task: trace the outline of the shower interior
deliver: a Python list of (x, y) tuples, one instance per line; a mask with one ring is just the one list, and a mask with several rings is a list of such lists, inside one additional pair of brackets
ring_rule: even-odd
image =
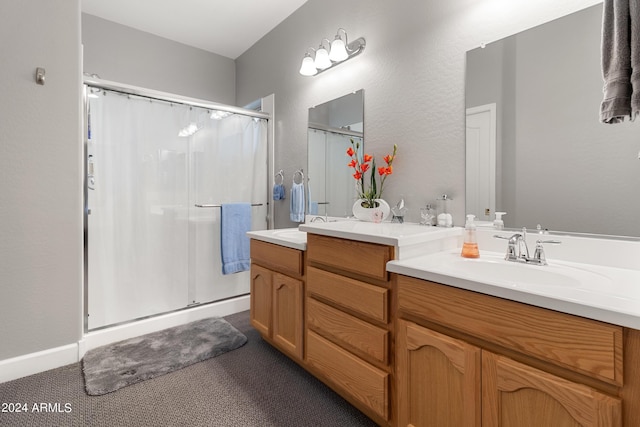
[[(310, 126), (308, 130), (308, 170), (309, 214), (340, 217), (352, 216), (353, 201), (358, 198), (355, 182), (352, 177), (352, 169), (344, 167), (351, 159), (346, 153), (351, 144), (351, 140), (363, 147), (362, 132), (345, 132), (340, 129), (324, 128), (316, 128)], [(345, 182), (353, 183), (353, 186), (344, 186)]]
[(85, 330), (89, 331), (248, 294), (251, 285), (248, 271), (223, 276), (221, 263), (220, 226), (221, 204), (239, 202), (252, 203), (252, 230), (268, 229), (268, 193), (269, 173), (268, 114), (151, 92), (148, 96), (143, 90), (102, 85), (85, 84), (85, 101), (86, 186), (85, 191)]

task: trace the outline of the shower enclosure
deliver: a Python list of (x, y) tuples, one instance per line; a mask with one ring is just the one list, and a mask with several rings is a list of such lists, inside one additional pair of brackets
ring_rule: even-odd
[(308, 132), (308, 176), (309, 206), (308, 213), (316, 215), (326, 215), (340, 217), (351, 216), (354, 202), (357, 198), (356, 183), (352, 176), (353, 170), (347, 166), (351, 158), (346, 153), (351, 144), (351, 140), (363, 146), (362, 132), (347, 132), (340, 130), (328, 130), (309, 127)]
[(251, 203), (252, 230), (268, 229), (268, 172), (267, 113), (213, 104), (115, 85), (85, 83), (86, 153), (85, 226), (86, 230), (85, 329), (89, 331), (198, 305), (248, 294), (250, 285), (249, 272), (222, 275), (220, 233), (221, 205), (225, 203)]

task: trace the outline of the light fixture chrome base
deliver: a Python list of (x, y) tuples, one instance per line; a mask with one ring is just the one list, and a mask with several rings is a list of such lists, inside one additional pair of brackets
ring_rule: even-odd
[(348, 54), (347, 58), (341, 61), (333, 62), (332, 60), (332, 65), (330, 67), (323, 69), (318, 69), (316, 75), (320, 74), (333, 68), (338, 65), (343, 63), (360, 54), (366, 48), (366, 43), (365, 38), (361, 37), (351, 42), (346, 45), (346, 49)]
[[(317, 50), (312, 48), (308, 48), (304, 56), (299, 73), (305, 76), (313, 76), (319, 74), (360, 54), (364, 49), (366, 45), (365, 39), (361, 37), (349, 43), (346, 32), (343, 28), (339, 28), (333, 42), (325, 38), (321, 42)], [(325, 41), (329, 44), (329, 49), (325, 48), (324, 43)], [(314, 52), (315, 58), (310, 54), (310, 50)], [(340, 36), (341, 30), (345, 36)]]

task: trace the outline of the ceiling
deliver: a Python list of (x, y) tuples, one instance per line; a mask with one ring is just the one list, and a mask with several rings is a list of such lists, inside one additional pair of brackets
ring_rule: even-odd
[(233, 59), (238, 57), (307, 1), (306, 0), (143, 0), (81, 0), (82, 12), (178, 42), (195, 47)]

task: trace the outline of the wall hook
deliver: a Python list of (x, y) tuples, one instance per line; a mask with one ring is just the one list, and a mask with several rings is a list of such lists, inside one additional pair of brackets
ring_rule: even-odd
[(45, 78), (46, 70), (43, 68), (39, 67), (37, 68), (36, 69), (36, 73), (35, 77), (36, 83), (40, 85), (44, 85), (45, 83)]

